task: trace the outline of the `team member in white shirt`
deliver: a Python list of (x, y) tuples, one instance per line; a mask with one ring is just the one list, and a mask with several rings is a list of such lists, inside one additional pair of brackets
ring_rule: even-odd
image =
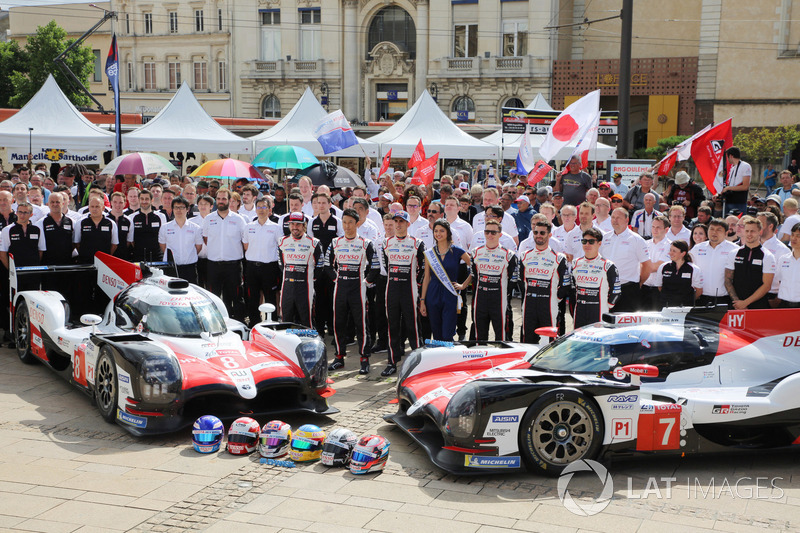
[(217, 191), (216, 202), (217, 210), (205, 217), (203, 221), (203, 239), (207, 247), (208, 261), (208, 289), (221, 298), (234, 319), (244, 321), (244, 304), (242, 296), (242, 259), (244, 255), (243, 242), (243, 236), (247, 223), (243, 217), (229, 211), (230, 191), (226, 188), (221, 188)]
[[(581, 243), (582, 235), (584, 232), (594, 226), (593, 222), (594, 218), (595, 208), (589, 201), (581, 203), (578, 207), (578, 222), (577, 231), (573, 230), (567, 237), (567, 252), (575, 259), (583, 257), (584, 253), (583, 247)], [(580, 237), (575, 239), (575, 234)]]
[(382, 241), (383, 237), (383, 223), (381, 218), (380, 227), (376, 226), (370, 219), (369, 214), (372, 211), (369, 207), (368, 199), (361, 197), (353, 199), (353, 208), (359, 215), (358, 227), (357, 232), (359, 236), (369, 240), (374, 243), (378, 243)]
[(197, 267), (198, 253), (203, 246), (202, 230), (199, 226), (187, 218), (189, 203), (185, 198), (177, 197), (172, 200), (171, 207), (174, 219), (160, 227), (158, 235), (158, 240), (162, 255), (169, 251), (176, 266), (178, 276), (193, 284), (197, 284)]
[(723, 183), (716, 182), (716, 188), (719, 192), (718, 196), (724, 198), (725, 203), (724, 205), (725, 215), (729, 215), (732, 210), (737, 209), (741, 212), (745, 211), (748, 194), (752, 173), (752, 169), (749, 163), (742, 161), (740, 150), (737, 146), (733, 146), (725, 150), (729, 170), (726, 178)]
[(568, 263), (571, 264), (573, 259), (572, 254), (572, 245), (577, 238), (578, 242), (582, 239), (581, 231), (575, 223), (577, 218), (577, 209), (573, 205), (563, 205), (560, 212), (562, 221), (562, 225), (553, 228), (552, 237), (560, 242), (564, 252), (567, 256)]
[(655, 218), (652, 222), (652, 239), (646, 241), (648, 253), (652, 266), (656, 271), (650, 274), (643, 284), (641, 288), (642, 299), (643, 303), (642, 308), (647, 311), (655, 311), (661, 309), (660, 301), (659, 284), (657, 269), (663, 264), (671, 261), (669, 254), (671, 241), (665, 238), (667, 232), (669, 227), (669, 219), (662, 215)]
[(244, 290), (246, 310), (251, 326), (261, 322), (261, 317), (258, 308), (263, 293), (264, 302), (275, 305), (277, 288), (280, 281), (280, 272), (278, 262), (278, 246), (283, 236), (281, 227), (268, 219), (271, 213), (270, 198), (263, 197), (255, 201), (255, 210), (258, 215), (257, 219), (247, 224), (243, 237), (243, 247), (245, 251), (246, 263), (246, 285)]
[(684, 206), (674, 205), (669, 208), (669, 215), (670, 227), (666, 234), (665, 238), (671, 242), (675, 240), (683, 240), (690, 244), (691, 241), (691, 233), (689, 229), (685, 227), (683, 223), (685, 219), (685, 210)]
[(628, 212), (623, 208), (616, 208), (611, 215), (613, 231), (604, 236), (600, 250), (601, 256), (613, 262), (618, 270), (621, 286), (621, 293), (614, 307), (614, 312), (637, 311), (641, 305), (640, 294), (640, 283), (646, 279), (653, 270), (647, 251), (646, 241), (639, 235), (628, 228)]
[(446, 220), (450, 224), (450, 228), (454, 235), (458, 235), (461, 243), (460, 247), (467, 251), (470, 247), (473, 233), (472, 226), (464, 220), (459, 217), (460, 203), (459, 199), (455, 197), (449, 197), (444, 203), (444, 212)]
[(800, 223), (797, 223), (792, 229), (790, 234), (791, 252), (783, 255), (777, 261), (775, 278), (777, 278), (779, 283), (779, 290), (777, 299), (775, 303), (778, 307), (791, 308), (800, 308)]
[(614, 230), (613, 229), (611, 223), (610, 214), (611, 206), (610, 202), (607, 198), (601, 197), (595, 203), (595, 210), (596, 216), (594, 222), (594, 226), (601, 230), (604, 234)]
[(255, 202), (259, 195), (258, 189), (253, 184), (248, 184), (243, 187), (241, 191), (242, 204), (237, 213), (244, 217), (248, 223), (254, 220), (257, 216)]
[(427, 219), (421, 215), (421, 208), (422, 202), (420, 198), (412, 194), (406, 201), (406, 207), (409, 217), (409, 223), (408, 234), (413, 236), (418, 229), (428, 225)]
[(703, 275), (703, 294), (695, 304), (703, 306), (722, 304), (729, 305), (731, 302), (724, 284), (725, 278), (725, 268), (729, 255), (737, 253), (740, 247), (726, 239), (728, 224), (723, 218), (715, 218), (710, 221), (708, 227), (708, 241), (697, 244), (690, 251), (694, 264), (699, 267)]
[[(483, 231), (486, 218), (485, 212), (488, 207), (499, 205), (499, 192), (493, 188), (488, 188), (483, 191), (483, 203), (484, 211), (476, 215), (473, 219), (472, 224), (474, 233)], [(511, 236), (515, 243), (515, 247), (519, 245), (518, 232), (515, 219), (509, 213), (504, 212), (502, 219), (502, 228), (503, 232)]]
[[(486, 240), (483, 226), (482, 229), (474, 231), (471, 241), (470, 254), (474, 253), (478, 248), (486, 244)], [(485, 211), (481, 213), (486, 221), (490, 220), (501, 221), (504, 213), (502, 208), (498, 205), (488, 207)], [(503, 231), (499, 240), (500, 245), (509, 250), (516, 253), (517, 249), (516, 243), (511, 235)]]

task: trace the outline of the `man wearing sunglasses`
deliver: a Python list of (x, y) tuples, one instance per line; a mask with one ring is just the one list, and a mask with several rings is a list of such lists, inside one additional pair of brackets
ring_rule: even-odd
[(487, 219), (484, 226), (485, 245), (479, 247), (472, 253), (473, 277), (475, 284), (473, 303), (473, 325), (471, 338), (475, 340), (488, 340), (489, 328), (491, 323), (496, 339), (502, 341), (511, 339), (513, 326), (509, 303), (511, 291), (517, 280), (517, 271), (518, 261), (515, 253), (499, 244), (502, 228), (499, 220)]
[(602, 257), (599, 252), (603, 241), (603, 233), (596, 228), (591, 228), (583, 232), (581, 243), (583, 248), (584, 257), (574, 260), (572, 270), (572, 280), (576, 295), (576, 303), (573, 311), (574, 325), (576, 329), (602, 320), (602, 314), (608, 312), (614, 305), (620, 294), (620, 283), (617, 269), (614, 263)]

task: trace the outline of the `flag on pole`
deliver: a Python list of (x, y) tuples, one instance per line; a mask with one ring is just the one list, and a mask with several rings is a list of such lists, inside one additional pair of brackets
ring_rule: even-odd
[(595, 117), (599, 110), (599, 104), (600, 90), (591, 92), (569, 105), (552, 123), (539, 149), (540, 157), (546, 161), (554, 159), (559, 150), (577, 138), (581, 132)]
[(712, 194), (718, 194), (718, 185), (724, 186), (725, 177), (718, 181), (717, 176), (720, 166), (723, 160), (724, 151), (732, 145), (732, 119), (729, 119), (710, 128), (692, 142), (691, 149), (691, 156), (706, 186)]
[(590, 149), (596, 149), (600, 118), (600, 112), (599, 109), (595, 116), (591, 121), (587, 123), (582, 132), (578, 136), (578, 142), (570, 158), (579, 158), (581, 162), (581, 169), (588, 168)]
[(325, 154), (339, 151), (354, 145), (358, 145), (358, 140), (352, 128), (341, 110), (337, 110), (322, 118), (315, 128), (313, 134), (322, 147)]
[(408, 169), (413, 169), (419, 164), (426, 159), (425, 153), (423, 145), (421, 138), (417, 146), (408, 163)]
[(389, 169), (392, 149), (390, 148), (384, 157), (378, 175), (379, 179)]
[(119, 75), (118, 52), (116, 35), (112, 33), (112, 40), (107, 59), (105, 68), (107, 76), (114, 92), (115, 120), (116, 146), (116, 155), (120, 157), (122, 151), (121, 144), (120, 111), (119, 84)]
[(710, 129), (712, 125), (707, 125), (707, 126), (689, 138), (681, 142), (668, 152), (657, 165), (657, 174), (661, 176), (666, 176), (674, 166), (677, 161), (682, 161), (691, 157), (691, 146), (695, 139)]
[(429, 185), (433, 182), (436, 172), (439, 155), (438, 151), (435, 155), (422, 161), (416, 165), (417, 171), (417, 175), (422, 181), (425, 186)]
[(674, 166), (678, 159), (678, 151), (675, 147), (669, 151), (661, 161), (657, 164), (657, 168), (656, 173), (660, 176), (667, 176), (671, 170)]
[(544, 161), (539, 159), (536, 163), (533, 169), (528, 175), (527, 182), (529, 186), (534, 185), (543, 179), (553, 168)]
[(528, 175), (533, 169), (535, 165), (536, 165), (530, 140), (528, 127), (527, 126), (521, 142), (518, 155), (516, 161), (516, 168), (514, 172), (520, 175)]

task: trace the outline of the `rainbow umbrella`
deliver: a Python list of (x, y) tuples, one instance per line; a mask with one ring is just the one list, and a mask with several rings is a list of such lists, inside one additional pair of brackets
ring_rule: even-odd
[(319, 160), (308, 150), (301, 147), (290, 145), (275, 145), (267, 148), (261, 151), (256, 157), (253, 162), (254, 166), (276, 169), (285, 169), (289, 168), (300, 169), (306, 168), (319, 163)]
[(228, 158), (207, 161), (198, 167), (191, 175), (204, 177), (230, 179), (246, 178), (252, 180), (263, 180), (264, 176), (251, 164), (243, 161)]
[(156, 173), (177, 171), (177, 169), (170, 161), (163, 157), (152, 153), (131, 153), (119, 156), (114, 159), (102, 170), (101, 174), (112, 175), (131, 174), (146, 175)]

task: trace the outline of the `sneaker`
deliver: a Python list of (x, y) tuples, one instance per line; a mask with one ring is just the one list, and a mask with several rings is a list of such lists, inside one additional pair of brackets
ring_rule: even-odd
[(466, 335), (464, 334), (458, 336), (458, 342), (464, 342)]
[(393, 375), (397, 372), (397, 368), (396, 365), (392, 364), (388, 364), (386, 368), (381, 372), (381, 376), (383, 377), (387, 377)]
[(366, 358), (361, 358), (361, 367), (359, 371), (359, 374), (364, 375), (369, 374), (370, 370), (369, 358), (364, 357)]
[(344, 368), (345, 364), (344, 363), (344, 359), (339, 357), (336, 357), (333, 362), (329, 365), (328, 370), (329, 371), (335, 371)]
[(388, 351), (388, 347), (387, 343), (383, 342), (377, 342), (371, 349), (371, 353), (377, 353), (386, 352)]

